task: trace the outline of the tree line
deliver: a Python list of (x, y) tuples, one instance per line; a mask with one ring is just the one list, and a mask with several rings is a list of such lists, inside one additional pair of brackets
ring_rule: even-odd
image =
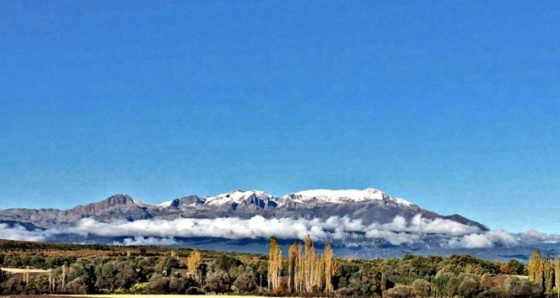
[(269, 255), (265, 255), (159, 248), (131, 248), (95, 247), (100, 254), (80, 257), (79, 247), (74, 246), (66, 252), (64, 246), (51, 247), (47, 244), (42, 244), (35, 250), (32, 244), (26, 243), (24, 249), (17, 250), (0, 248), (0, 266), (5, 267), (52, 269), (52, 280), (46, 275), (31, 275), (25, 281), (21, 275), (0, 273), (0, 293), (7, 295), (18, 294), (93, 294), (97, 293), (162, 294), (202, 294), (211, 293), (263, 295), (270, 296), (389, 297), (538, 297), (558, 295), (559, 278), (557, 261), (549, 257), (541, 257), (539, 252), (535, 252), (526, 265), (514, 259), (504, 262), (484, 260), (470, 255), (454, 255), (450, 257), (406, 255), (401, 258), (367, 260), (335, 257), (333, 246), (327, 243), (322, 251), (316, 250), (312, 239), (307, 236), (303, 242), (294, 243), (283, 253), (277, 239), (271, 237)]

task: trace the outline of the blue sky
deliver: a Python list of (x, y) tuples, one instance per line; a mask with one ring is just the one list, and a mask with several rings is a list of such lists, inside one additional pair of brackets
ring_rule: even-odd
[(1, 1), (0, 10), (0, 207), (49, 207), (66, 208), (105, 198), (114, 193), (129, 193), (136, 199), (159, 202), (190, 194), (212, 195), (236, 189), (260, 189), (276, 195), (312, 188), (377, 188), (443, 214), (459, 213), (491, 227), (515, 232), (531, 229), (558, 233), (560, 209), (560, 6), (557, 1), (295, 1)]

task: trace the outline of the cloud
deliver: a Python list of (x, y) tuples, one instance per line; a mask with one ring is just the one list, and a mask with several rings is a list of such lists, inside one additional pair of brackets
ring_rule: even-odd
[(389, 223), (380, 225), (375, 223), (369, 226), (371, 228), (380, 229), (386, 231), (411, 233), (420, 234), (439, 234), (449, 236), (460, 236), (480, 232), (479, 227), (466, 225), (450, 220), (437, 218), (435, 219), (427, 219), (418, 214), (412, 218), (409, 223), (404, 217), (397, 216)]
[(346, 217), (331, 217), (326, 220), (316, 219), (302, 219), (278, 218), (266, 219), (260, 216), (255, 216), (249, 219), (231, 218), (201, 219), (185, 218), (170, 220), (143, 220), (131, 222), (126, 221), (107, 223), (99, 222), (93, 219), (83, 219), (75, 226), (63, 229), (57, 232), (84, 235), (93, 235), (109, 237), (120, 237), (124, 236), (169, 238), (176, 237), (207, 237), (231, 239), (266, 239), (272, 236), (282, 239), (304, 239), (308, 234), (314, 241), (337, 240), (345, 241), (358, 238), (369, 239), (384, 239), (395, 245), (418, 242), (424, 234), (439, 234), (447, 236), (465, 235), (480, 232), (479, 228), (443, 219), (430, 220), (417, 216), (410, 221), (398, 216), (390, 223), (365, 226), (361, 220), (353, 220)]
[(471, 249), (476, 248), (491, 248), (498, 244), (508, 247), (512, 247), (517, 245), (517, 241), (516, 237), (509, 233), (505, 231), (501, 230), (491, 231), (484, 233), (476, 233), (453, 238), (449, 242), (449, 246), (452, 248), (467, 248)]
[(542, 233), (534, 230), (530, 230), (526, 232), (521, 234), (520, 235), (521, 240), (531, 243), (540, 243), (544, 242), (549, 243), (556, 243), (560, 242), (560, 235), (558, 234), (548, 234)]
[(6, 224), (0, 224), (0, 239), (14, 240), (23, 241), (45, 241), (47, 237), (47, 232), (39, 230), (33, 231), (29, 231), (24, 227), (20, 225), (15, 225), (12, 227)]
[[(428, 219), (418, 215), (409, 220), (397, 215), (390, 223), (364, 225), (361, 220), (354, 220), (347, 217), (331, 217), (325, 220), (319, 219), (266, 218), (255, 216), (249, 219), (231, 218), (202, 219), (182, 218), (171, 220), (163, 220), (157, 219), (133, 221), (100, 222), (90, 218), (83, 219), (73, 226), (56, 229), (28, 231), (20, 225), (10, 226), (0, 223), (0, 238), (14, 240), (43, 241), (51, 239), (56, 235), (73, 234), (85, 236), (91, 235), (105, 237), (127, 237), (123, 241), (115, 242), (116, 245), (177, 245), (176, 237), (189, 238), (207, 237), (229, 239), (268, 239), (271, 235), (284, 240), (303, 239), (308, 235), (315, 241), (339, 241), (348, 245), (354, 243), (366, 245), (385, 241), (393, 245), (418, 244), (435, 245), (439, 243), (442, 247), (455, 248), (491, 248), (495, 246), (513, 247), (522, 242), (529, 243), (560, 242), (560, 235), (540, 233), (536, 231), (515, 235), (502, 230), (484, 232), (475, 226), (466, 225), (447, 219)], [(438, 241), (432, 242), (436, 234)]]
[(178, 243), (172, 238), (165, 238), (143, 237), (135, 237), (133, 238), (125, 238), (122, 242), (116, 241), (113, 242), (114, 245), (135, 246), (168, 246), (175, 245)]

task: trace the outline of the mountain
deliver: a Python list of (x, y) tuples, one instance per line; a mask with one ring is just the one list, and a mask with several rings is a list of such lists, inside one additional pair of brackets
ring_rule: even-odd
[(49, 209), (14, 209), (0, 210), (0, 222), (20, 223), (40, 228), (54, 228), (72, 225), (85, 218), (92, 218), (99, 222), (132, 221), (151, 219), (171, 220), (179, 218), (196, 218), (200, 219), (233, 218), (249, 219), (257, 215), (267, 218), (316, 219), (326, 220), (331, 217), (345, 217), (355, 220), (361, 220), (364, 225), (390, 223), (397, 215), (409, 221), (419, 215), (427, 219), (443, 219), (478, 228), (482, 231), (488, 231), (486, 227), (479, 223), (459, 215), (442, 216), (403, 199), (392, 197), (379, 190), (370, 188), (362, 190), (329, 190), (325, 189), (301, 191), (280, 197), (276, 197), (261, 191), (247, 191), (235, 190), (231, 192), (203, 198), (196, 195), (187, 196), (159, 204), (153, 204), (137, 201), (125, 194), (116, 194), (102, 201), (72, 208), (67, 210)]

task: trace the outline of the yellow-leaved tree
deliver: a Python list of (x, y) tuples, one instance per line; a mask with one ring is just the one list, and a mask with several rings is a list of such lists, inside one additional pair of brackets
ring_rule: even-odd
[(269, 291), (273, 290), (279, 287), (281, 278), (282, 262), (282, 253), (277, 240), (273, 235), (270, 239), (269, 257), (268, 276), (268, 287)]
[(202, 258), (200, 252), (196, 249), (191, 252), (191, 254), (187, 260), (187, 264), (189, 273), (196, 279), (197, 275), (197, 270), (202, 260)]

